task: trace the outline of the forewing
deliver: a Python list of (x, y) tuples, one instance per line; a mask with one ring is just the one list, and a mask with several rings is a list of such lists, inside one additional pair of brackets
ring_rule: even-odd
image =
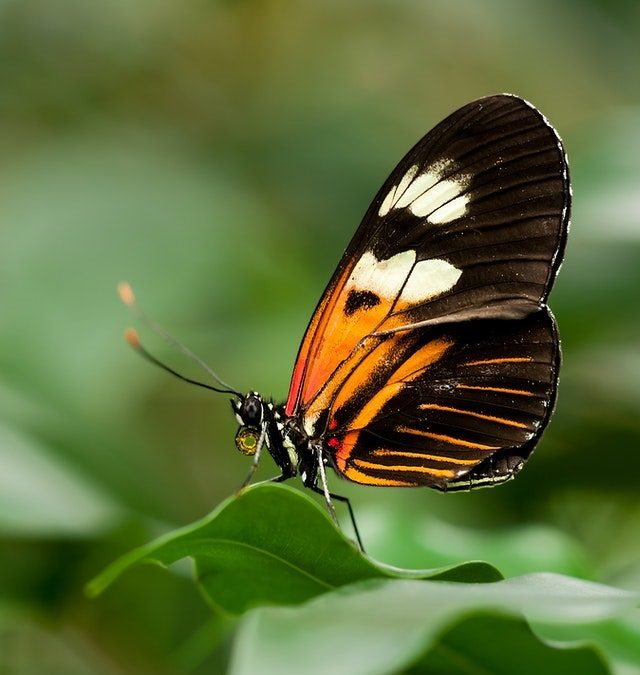
[(538, 310), (548, 295), (560, 261), (568, 223), (570, 195), (566, 160), (559, 137), (543, 116), (529, 104), (514, 96), (500, 95), (474, 101), (452, 114), (425, 136), (401, 161), (374, 199), (318, 305), (302, 343), (295, 366), (286, 407), (288, 416), (305, 411), (308, 432), (314, 432), (316, 422), (351, 371), (345, 364), (357, 353), (377, 348), (379, 334), (467, 319), (520, 318)]
[(555, 321), (546, 308), (521, 320), (482, 320), (391, 335), (387, 338), (390, 348), (382, 360), (373, 351), (354, 370), (355, 386), (351, 387), (349, 377), (326, 417), (327, 445), (337, 471), (352, 481), (371, 485), (428, 486), (443, 489), (469, 488), (501, 482), (511, 477), (521, 468), (532, 451), (547, 423), (554, 406), (560, 356)]

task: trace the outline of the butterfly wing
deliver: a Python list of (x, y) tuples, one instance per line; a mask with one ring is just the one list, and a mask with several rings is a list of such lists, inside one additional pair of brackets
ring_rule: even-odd
[[(545, 308), (520, 320), (483, 320), (451, 324), (389, 335), (361, 361), (333, 401), (327, 415), (327, 443), (336, 470), (351, 481), (372, 485), (401, 486), (423, 485), (444, 489), (457, 489), (496, 484), (510, 478), (522, 467), (547, 423), (553, 408), (560, 357), (556, 327), (552, 314)], [(359, 385), (350, 387), (351, 378)]]
[(327, 431), (333, 402), (339, 393), (359, 391), (370, 380), (358, 365), (373, 353), (380, 354), (415, 331), (468, 320), (517, 319), (538, 311), (546, 299), (561, 259), (568, 223), (570, 195), (566, 160), (559, 137), (543, 116), (529, 104), (514, 96), (500, 95), (474, 101), (449, 116), (416, 144), (397, 166), (374, 199), (318, 305), (303, 340), (294, 369), (285, 413), (300, 418), (309, 437), (318, 437)]

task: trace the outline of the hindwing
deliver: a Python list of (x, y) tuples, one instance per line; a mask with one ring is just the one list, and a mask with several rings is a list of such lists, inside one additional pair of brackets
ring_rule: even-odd
[(324, 420), (327, 444), (336, 470), (351, 481), (373, 485), (417, 486), (422, 485), (444, 489), (466, 488), (505, 481), (522, 467), (547, 423), (554, 405), (560, 356), (555, 321), (546, 308), (521, 320), (481, 320), (390, 335), (363, 358), (335, 399)]

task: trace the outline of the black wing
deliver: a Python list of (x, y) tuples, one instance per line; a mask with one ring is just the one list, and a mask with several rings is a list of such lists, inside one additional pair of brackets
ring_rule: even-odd
[(353, 372), (362, 381), (354, 395), (337, 396), (329, 415), (327, 444), (336, 470), (350, 480), (371, 485), (427, 486), (443, 489), (464, 489), (503, 482), (519, 471), (533, 450), (553, 411), (560, 360), (559, 345), (555, 323), (547, 308), (520, 320), (481, 320), (390, 335)]
[[(567, 162), (561, 140), (543, 115), (529, 103), (515, 96), (499, 95), (474, 101), (453, 113), (430, 132), (404, 157), (374, 199), (355, 238), (366, 240), (378, 259), (385, 259), (408, 249), (417, 250), (417, 260), (443, 259), (461, 271), (460, 279), (452, 288), (416, 307), (404, 308), (408, 324), (437, 319), (447, 321), (471, 318), (516, 318), (537, 310), (547, 297), (562, 259), (567, 235), (571, 197)], [(415, 177), (436, 173), (439, 181), (424, 192)], [(403, 188), (402, 181), (413, 169), (414, 179)]]
[(561, 141), (546, 119), (531, 105), (515, 96), (499, 95), (473, 101), (445, 119), (414, 146), (393, 171), (373, 201), (317, 307), (300, 348), (286, 406), (287, 415), (301, 415), (309, 433), (320, 433), (319, 423), (355, 365), (354, 351), (376, 347), (378, 338), (392, 332), (473, 319), (516, 319), (538, 311), (545, 303), (561, 260), (569, 221), (570, 191), (567, 164)]

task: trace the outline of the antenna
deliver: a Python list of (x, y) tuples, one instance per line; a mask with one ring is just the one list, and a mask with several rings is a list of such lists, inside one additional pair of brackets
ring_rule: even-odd
[(158, 359), (142, 346), (137, 331), (129, 327), (125, 332), (125, 341), (148, 361), (168, 372), (179, 379), (198, 386), (221, 393), (228, 393), (242, 399), (242, 395), (227, 384), (200, 358), (181, 342), (175, 338), (154, 321), (147, 316), (138, 306), (133, 292), (130, 285), (126, 282), (120, 282), (118, 286), (118, 294), (123, 303), (133, 311), (137, 318), (169, 344), (176, 348), (200, 366), (222, 389), (192, 379), (182, 375), (165, 364)]

